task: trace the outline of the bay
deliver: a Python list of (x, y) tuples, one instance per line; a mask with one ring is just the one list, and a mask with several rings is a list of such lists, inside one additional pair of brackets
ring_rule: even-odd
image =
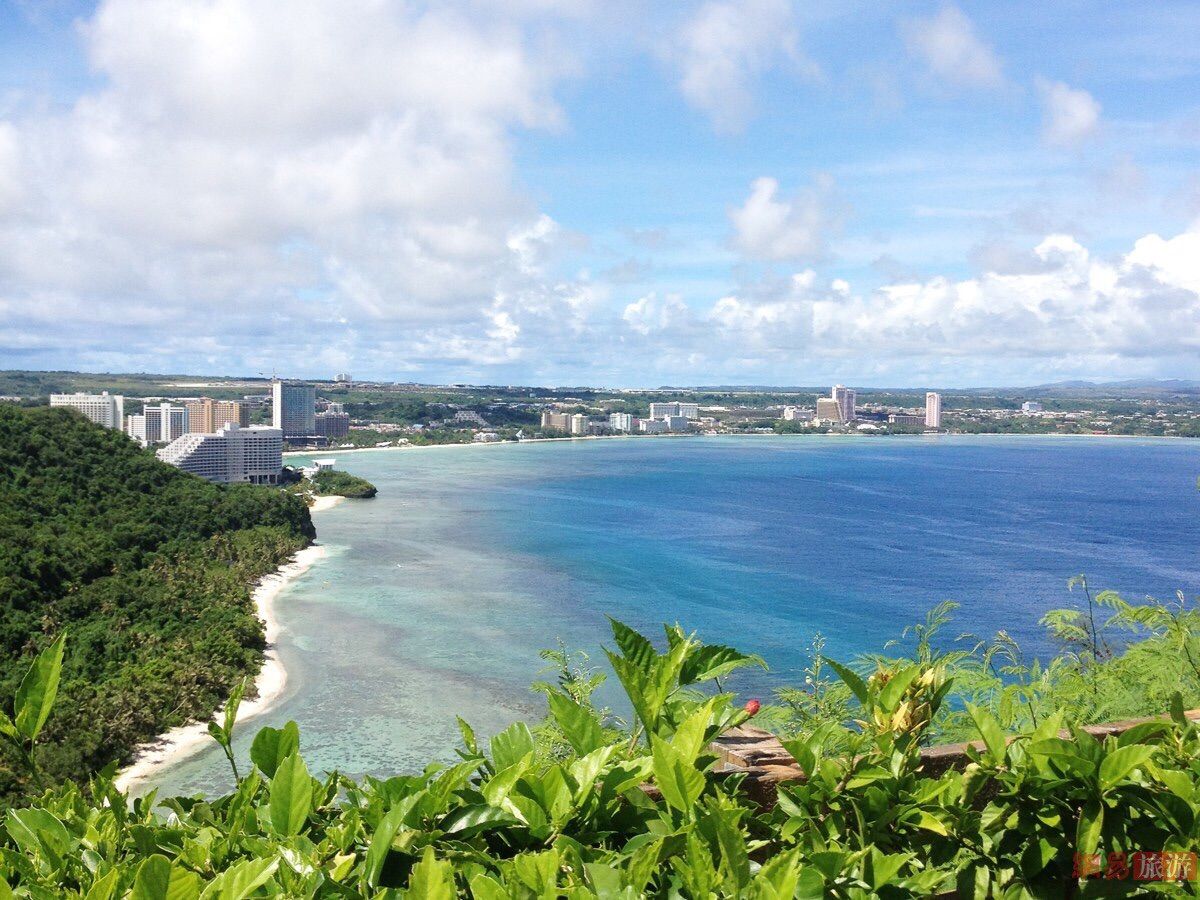
[[(236, 746), (244, 759), (255, 728), (297, 720), (310, 769), (388, 775), (454, 759), (458, 714), (486, 735), (518, 718), (537, 719), (544, 706), (528, 687), (544, 664), (537, 653), (561, 640), (601, 661), (611, 615), (657, 637), (661, 624), (677, 622), (703, 639), (763, 655), (771, 669), (735, 675), (730, 689), (765, 699), (779, 686), (800, 683), (814, 633), (825, 636), (827, 653), (841, 659), (880, 649), (944, 598), (961, 604), (945, 643), (966, 632), (985, 637), (1005, 628), (1031, 656), (1054, 652), (1038, 620), (1047, 609), (1082, 604), (1081, 591), (1067, 592), (1068, 578), (1085, 574), (1092, 590), (1115, 589), (1130, 599), (1194, 594), (1200, 571), (1195, 555), (1200, 445), (1177, 440), (935, 436), (896, 438), (768, 436), (577, 441), (324, 454), (380, 488), (375, 500), (345, 502), (315, 518), (327, 555), (278, 598), (279, 654), (290, 675), (287, 690), (274, 710), (243, 726)], [(226, 790), (232, 785), (216, 745), (169, 767), (158, 783), (166, 793)]]

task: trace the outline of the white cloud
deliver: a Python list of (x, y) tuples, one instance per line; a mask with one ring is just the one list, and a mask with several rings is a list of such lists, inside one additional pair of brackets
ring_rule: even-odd
[[(557, 72), (540, 65), (526, 49), (522, 32), (500, 20), (476, 24), (447, 9), (423, 11), (400, 4), (367, 4), (351, 14), (319, 0), (149, 2), (106, 0), (79, 30), (99, 84), (62, 114), (40, 109), (0, 127), (0, 326), (9, 347), (23, 343), (95, 344), (99, 323), (119, 320), (127, 360), (181, 354), (165, 368), (202, 364), (191, 351), (209, 339), (217, 349), (253, 357), (259, 337), (275, 344), (281, 370), (356, 336), (363, 351), (414, 346), (414, 334), (444, 326), (483, 330), (491, 340), (513, 343), (520, 326), (490, 308), (499, 286), (526, 278), (524, 248), (508, 245), (512, 233), (543, 226), (531, 204), (513, 186), (510, 134), (514, 128), (555, 125), (561, 115), (549, 96)], [(78, 334), (53, 323), (67, 317), (90, 324)], [(163, 335), (192, 333), (193, 345)], [(351, 323), (374, 323), (360, 334)]]
[(1062, 82), (1055, 82), (1039, 77), (1035, 82), (1043, 108), (1043, 122), (1042, 137), (1048, 145), (1063, 147), (1073, 147), (1096, 135), (1100, 127), (1101, 105), (1085, 90), (1070, 87)]
[[(666, 316), (651, 295), (626, 308), (625, 319), (650, 348), (670, 335), (690, 334), (692, 343), (672, 347), (677, 354), (691, 349), (712, 372), (773, 372), (775, 380), (802, 364), (807, 371), (846, 371), (887, 378), (919, 368), (950, 384), (970, 383), (972, 377), (1024, 379), (1034, 372), (1062, 373), (1064, 366), (1094, 378), (1157, 366), (1164, 360), (1193, 360), (1200, 347), (1200, 232), (1198, 228), (1167, 240), (1153, 234), (1138, 241), (1130, 252), (1111, 261), (1097, 257), (1070, 235), (1050, 234), (1007, 273), (991, 271), (962, 281), (943, 277), (888, 285), (858, 294), (844, 279), (822, 280), (813, 270), (746, 283), (712, 303), (706, 312), (692, 315), (680, 300)], [(680, 329), (680, 316), (686, 317), (690, 329)]]
[(1000, 87), (1004, 82), (1001, 63), (994, 53), (977, 35), (970, 19), (955, 5), (945, 5), (939, 13), (929, 18), (901, 20), (900, 29), (910, 55), (922, 62), (934, 76), (954, 86), (971, 87)]
[(839, 227), (841, 219), (832, 176), (820, 175), (815, 180), (814, 186), (798, 193), (790, 199), (777, 199), (779, 184), (774, 178), (761, 177), (752, 182), (750, 194), (742, 207), (732, 210), (730, 216), (734, 229), (734, 244), (739, 251), (749, 258), (768, 261), (815, 260), (826, 255), (828, 235)]
[(803, 72), (811, 75), (817, 71), (815, 65), (803, 59), (799, 52), (791, 5), (787, 0), (712, 0), (703, 4), (677, 35), (672, 55), (680, 70), (680, 89), (689, 104), (707, 114), (719, 133), (739, 132), (753, 116), (753, 89), (758, 77), (782, 59), (789, 60)]

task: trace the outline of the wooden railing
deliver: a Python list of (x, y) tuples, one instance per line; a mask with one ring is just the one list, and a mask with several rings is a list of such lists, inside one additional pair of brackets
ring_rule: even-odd
[[(721, 757), (717, 774), (745, 773), (742, 788), (748, 797), (764, 808), (775, 806), (779, 784), (804, 780), (806, 775), (774, 734), (747, 724), (727, 731), (710, 746)], [(952, 769), (963, 770), (970, 761), (966, 752), (968, 747), (984, 749), (982, 741), (928, 747), (921, 750), (922, 770), (927, 776), (935, 778)], [(1110, 736), (1117, 737), (1137, 725), (1167, 718), (1159, 716), (1084, 727), (1084, 731), (1100, 739)], [(1200, 708), (1184, 714), (1192, 721), (1200, 721)], [(1070, 733), (1063, 731), (1059, 736), (1070, 739)]]

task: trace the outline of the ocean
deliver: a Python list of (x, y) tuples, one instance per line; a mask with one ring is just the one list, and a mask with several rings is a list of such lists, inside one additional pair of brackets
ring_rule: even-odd
[[(800, 683), (814, 635), (823, 635), (826, 654), (842, 660), (881, 649), (942, 599), (961, 604), (942, 641), (1007, 630), (1030, 656), (1055, 652), (1038, 620), (1048, 609), (1083, 604), (1081, 589), (1067, 590), (1068, 579), (1084, 574), (1091, 590), (1116, 590), (1129, 599), (1195, 594), (1200, 577), (1196, 551), (1200, 444), (1178, 440), (945, 436), (899, 437), (764, 436), (597, 440), (323, 454), (380, 488), (375, 500), (346, 501), (314, 518), (326, 556), (278, 597), (279, 652), (290, 679), (274, 710), (239, 727), (242, 759), (256, 728), (297, 720), (309, 768), (382, 775), (418, 770), (431, 760), (452, 761), (460, 715), (483, 735), (543, 713), (544, 703), (528, 689), (545, 665), (538, 651), (564, 644), (603, 664), (602, 644), (610, 646), (609, 615), (660, 640), (662, 623), (678, 623), (702, 639), (763, 655), (771, 670), (747, 670), (730, 679), (729, 689), (767, 701), (777, 687)], [(165, 794), (228, 790), (227, 764), (215, 744), (166, 770), (158, 781)]]

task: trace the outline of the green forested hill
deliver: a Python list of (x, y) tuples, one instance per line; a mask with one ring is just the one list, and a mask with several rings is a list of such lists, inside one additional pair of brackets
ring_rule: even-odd
[[(279, 491), (246, 485), (217, 486), (165, 465), (122, 434), (93, 425), (71, 410), (0, 405), (0, 696), (11, 696), (31, 657), (65, 628), (70, 634), (61, 697), (47, 728), (43, 763), (52, 776), (78, 776), (126, 755), (136, 743), (190, 717), (209, 713), (242, 675), (257, 670), (264, 637), (249, 596), (253, 582), (279, 565), (315, 535), (304, 502)], [(0, 797), (13, 789), (11, 769), (0, 755)]]

